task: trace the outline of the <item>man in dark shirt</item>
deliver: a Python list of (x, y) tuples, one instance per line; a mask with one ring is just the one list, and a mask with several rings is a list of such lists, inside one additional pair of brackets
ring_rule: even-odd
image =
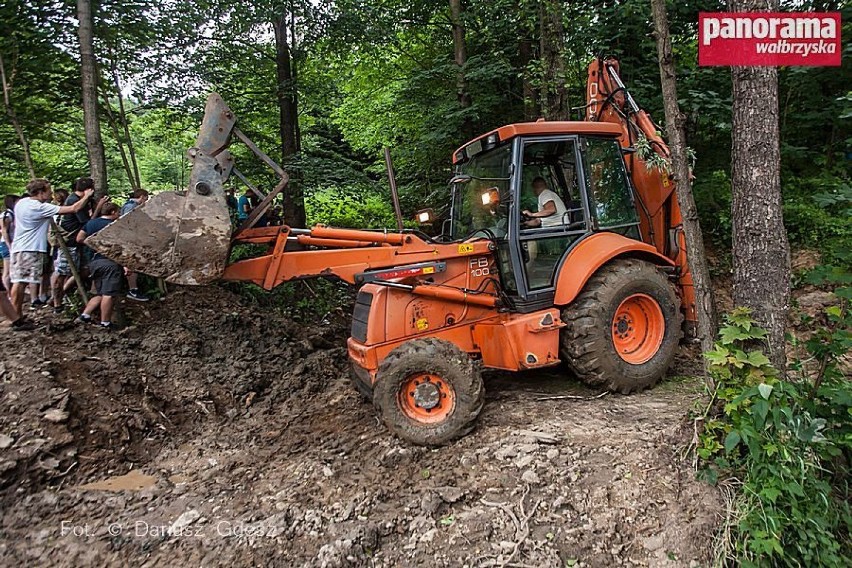
[[(100, 309), (100, 327), (107, 329), (113, 329), (111, 321), (116, 296), (120, 295), (122, 290), (124, 271), (122, 267), (110, 259), (101, 255), (95, 251), (91, 251), (91, 259), (88, 264), (91, 277), (95, 282), (96, 295), (89, 300), (83, 312), (78, 319), (83, 322), (93, 322), (92, 315), (96, 309)], [(112, 203), (105, 203), (100, 216), (87, 222), (79, 231), (77, 237), (77, 242), (82, 245), (88, 237), (98, 232), (119, 217), (119, 207)]]
[[(73, 243), (76, 242), (76, 235), (80, 228), (88, 222), (92, 217), (92, 210), (90, 206), (81, 208), (77, 213), (62, 215), (60, 222), (60, 226), (65, 233), (67, 240)], [(64, 205), (69, 206), (73, 205), (79, 201), (83, 196), (86, 190), (95, 188), (92, 178), (81, 178), (76, 181), (73, 193), (66, 198)], [(105, 201), (102, 197), (98, 204), (99, 209)]]
[[(73, 262), (76, 268), (81, 269), (83, 262), (81, 256), (82, 248), (77, 245), (77, 235), (79, 231), (93, 216), (97, 217), (101, 209), (108, 199), (107, 195), (103, 196), (94, 208), (94, 215), (91, 202), (75, 213), (62, 215), (59, 220), (59, 224), (62, 235), (68, 245), (70, 256), (70, 262)], [(70, 278), (72, 273), (68, 264), (68, 259), (62, 258), (56, 268), (57, 277), (53, 283), (53, 302), (55, 311), (61, 311), (62, 297), (74, 286), (74, 280)], [(64, 206), (72, 206), (82, 198), (87, 190), (93, 190), (94, 184), (92, 178), (79, 178), (73, 185), (73, 191), (64, 201)]]

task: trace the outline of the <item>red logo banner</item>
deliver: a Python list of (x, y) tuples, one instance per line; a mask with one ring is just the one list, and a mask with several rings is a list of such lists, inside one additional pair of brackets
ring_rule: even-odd
[(703, 13), (699, 13), (699, 43), (698, 60), (699, 66), (841, 66), (841, 17), (839, 12), (807, 12), (791, 13), (767, 12)]

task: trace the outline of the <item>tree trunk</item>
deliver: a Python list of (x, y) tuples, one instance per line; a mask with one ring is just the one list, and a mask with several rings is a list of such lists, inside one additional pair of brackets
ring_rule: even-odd
[(107, 122), (115, 139), (123, 165), (132, 189), (136, 189), (134, 182), (133, 172), (129, 162), (121, 134), (119, 131), (116, 118), (113, 114), (108, 94), (104, 89), (103, 96), (103, 108), (106, 115)]
[(130, 165), (132, 169), (130, 180), (133, 190), (141, 188), (141, 179), (138, 164), (136, 158), (135, 149), (130, 132), (118, 72), (114, 66), (112, 70), (114, 85), (118, 99), (119, 109), (119, 116), (123, 129), (125, 141), (130, 160)]
[[(677, 200), (681, 210), (689, 269), (692, 276), (696, 300), (696, 310), (698, 321), (698, 336), (703, 352), (712, 350), (718, 329), (715, 303), (699, 218), (692, 190), (691, 175), (687, 153), (686, 136), (686, 118), (680, 110), (677, 98), (676, 75), (668, 24), (665, 0), (651, 0), (656, 36), (667, 135), (670, 147), (672, 167), (676, 185)], [(708, 361), (704, 360), (706, 372)]]
[[(462, 17), (461, 0), (449, 0), (452, 25), (454, 52), (454, 59), (457, 66), (457, 74), (456, 83), (458, 104), (463, 109), (469, 109), (472, 105), (472, 101), (467, 84), (465, 67), (467, 62), (466, 32)], [(470, 116), (466, 113), (462, 126), (463, 139), (467, 140), (473, 137), (473, 126)]]
[(95, 184), (95, 191), (99, 196), (107, 192), (106, 165), (104, 148), (101, 136), (98, 112), (97, 95), (98, 76), (96, 59), (94, 54), (93, 21), (91, 0), (77, 0), (78, 34), (80, 46), (82, 89), (82, 98), (87, 152), (90, 165), (90, 172)]
[(7, 78), (4, 61), (0, 53), (0, 79), (2, 79), (2, 84), (4, 105), (6, 113), (18, 137), (22, 147), (24, 161), (31, 179), (35, 179), (36, 175), (31, 155), (29, 144), (22, 127), (17, 117), (11, 104), (11, 78)]
[(540, 115), (539, 102), (539, 95), (538, 91), (534, 86), (529, 68), (529, 64), (533, 61), (533, 41), (529, 38), (524, 38), (519, 42), (518, 49), (520, 61), (519, 66), (523, 69), (522, 80), (522, 87), (524, 110), (524, 119), (528, 121), (535, 121)]
[[(777, 67), (732, 67), (733, 97), (732, 131), (732, 207), (734, 280), (733, 297), (735, 305), (750, 308), (757, 323), (768, 331), (768, 355), (774, 365), (783, 373), (786, 365), (785, 344), (786, 321), (790, 296), (790, 260), (788, 240), (783, 220), (780, 173), (778, 82)], [(778, 0), (733, 0), (731, 4), (732, 11), (778, 11)]]
[[(273, 24), (276, 48), (277, 93), (279, 108), (279, 130), (282, 143), (282, 158), (284, 167), (291, 163), (298, 152), (299, 143), (298, 136), (298, 113), (295, 82), (294, 78), (291, 51), (288, 35), (290, 27), (288, 13), (283, 13)], [(290, 182), (283, 192), (284, 206), (284, 220), (287, 225), (298, 227), (304, 227), (306, 223), (304, 201), (299, 182), (298, 172), (287, 171), (290, 175)]]
[(569, 110), (566, 101), (565, 74), (563, 56), (563, 40), (564, 30), (562, 20), (562, 7), (559, 0), (541, 0), (540, 7), (541, 55), (543, 74), (541, 84), (541, 104), (544, 117), (549, 120), (567, 120), (569, 116)]
[(297, 45), (296, 30), (296, 22), (295, 9), (290, 13), (290, 46), (291, 62), (292, 92), (294, 106), (295, 126), (294, 130), (295, 134), (295, 139), (296, 155), (301, 154), (302, 149), (301, 144), (301, 131), (300, 122), (298, 119), (299, 97), (298, 86), (298, 67), (295, 54)]

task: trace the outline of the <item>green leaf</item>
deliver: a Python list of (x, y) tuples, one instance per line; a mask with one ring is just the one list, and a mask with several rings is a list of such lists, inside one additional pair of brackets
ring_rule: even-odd
[(743, 307), (737, 307), (729, 313), (728, 319), (732, 324), (740, 326), (751, 325), (753, 321), (751, 317), (751, 309)]
[(733, 344), (736, 340), (745, 340), (751, 338), (750, 334), (743, 331), (736, 327), (730, 326), (726, 326), (720, 332), (720, 337), (722, 344), (727, 345)]
[(761, 383), (758, 387), (759, 392), (764, 399), (768, 400), (773, 390), (773, 386), (763, 383)]
[(727, 349), (720, 345), (718, 345), (716, 349), (712, 351), (708, 351), (704, 353), (704, 357), (712, 364), (717, 365), (722, 365), (726, 363), (729, 352)]
[(767, 356), (763, 352), (755, 350), (748, 353), (748, 362), (754, 366), (759, 367), (766, 365), (770, 365), (771, 363)]
[(738, 445), (741, 440), (740, 434), (734, 430), (729, 433), (726, 437), (724, 444), (725, 449), (727, 452), (731, 452)]
[(455, 519), (453, 515), (449, 515), (440, 519), (440, 524), (444, 526), (450, 526), (455, 523)]
[(758, 419), (755, 423), (758, 428), (762, 428), (769, 410), (769, 403), (765, 400), (759, 400), (754, 403), (752, 408), (752, 412)]
[(753, 327), (750, 332), (750, 338), (759, 339), (766, 337), (767, 333), (765, 329), (757, 327)]

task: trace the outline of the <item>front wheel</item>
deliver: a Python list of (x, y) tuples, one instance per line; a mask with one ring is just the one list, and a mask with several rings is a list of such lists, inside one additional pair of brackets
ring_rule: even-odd
[(679, 300), (671, 284), (663, 273), (650, 263), (633, 259), (618, 259), (607, 264), (591, 277), (582, 291), (571, 305), (563, 310), (562, 318), (566, 325), (561, 334), (561, 355), (578, 376), (588, 384), (626, 394), (652, 386), (664, 375), (675, 355), (681, 335), (682, 319)]
[(389, 430), (404, 440), (418, 445), (437, 446), (447, 443), (468, 433), (473, 429), (484, 402), (484, 390), (482, 378), (477, 365), (467, 354), (451, 343), (432, 338), (409, 341), (393, 350), (384, 360), (378, 369), (376, 382), (373, 386), (373, 402), (379, 414)]

